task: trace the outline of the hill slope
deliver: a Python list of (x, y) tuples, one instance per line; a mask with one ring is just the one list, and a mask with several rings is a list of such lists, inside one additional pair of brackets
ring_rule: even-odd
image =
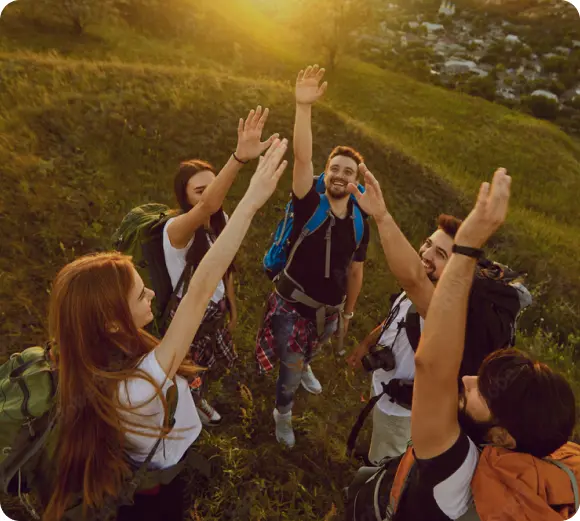
[[(172, 177), (179, 159), (201, 157), (221, 166), (235, 146), (237, 119), (258, 102), (272, 110), (266, 131), (292, 136), (294, 59), (275, 64), (277, 49), (247, 67), (221, 62), (192, 48), (136, 38), (133, 46), (122, 40), (91, 39), (68, 49), (71, 58), (21, 52), (0, 54), (0, 169), (3, 189), (0, 193), (0, 233), (3, 237), (0, 273), (2, 355), (45, 339), (44, 326), (49, 284), (57, 270), (76, 255), (109, 247), (108, 238), (129, 208), (151, 200), (173, 204)], [(436, 215), (443, 211), (465, 216), (482, 177), (488, 178), (497, 165), (507, 166), (514, 175), (514, 203), (508, 224), (496, 242), (498, 258), (530, 272), (530, 281), (544, 302), (528, 315), (528, 325), (542, 316), (550, 326), (570, 330), (577, 320), (580, 284), (576, 262), (580, 255), (576, 194), (580, 193), (580, 146), (554, 127), (478, 99), (458, 95), (353, 61), (345, 61), (331, 78), (327, 99), (314, 112), (315, 166), (321, 169), (329, 150), (338, 143), (351, 144), (361, 150), (384, 187), (393, 214), (416, 246), (431, 231)], [(261, 272), (261, 258), (291, 188), (288, 174), (275, 197), (256, 218), (239, 254), (238, 296), (242, 313), (236, 339), (241, 361), (234, 371), (213, 382), (211, 393), (226, 421), (223, 428), (202, 434), (200, 451), (219, 449), (224, 459), (224, 475), (207, 483), (190, 482), (191, 510), (205, 520), (237, 519), (333, 520), (332, 503), (341, 508), (341, 490), (352, 478), (354, 464), (344, 456), (344, 443), (363, 396), (368, 397), (368, 377), (346, 371), (344, 360), (327, 349), (314, 364), (326, 391), (320, 396), (298, 395), (295, 422), (298, 442), (294, 452), (282, 451), (274, 440), (272, 417), (274, 378), (255, 376), (252, 344), (270, 283)], [(375, 233), (371, 242), (362, 296), (348, 341), (349, 348), (386, 315), (389, 293), (395, 290)], [(521, 341), (524, 346), (559, 366), (572, 380), (580, 381), (569, 351), (562, 351), (539, 334)], [(225, 207), (230, 212), (244, 191), (253, 169), (249, 166), (239, 175)], [(0, 37), (0, 46), (8, 51), (16, 48)], [(43, 48), (53, 35), (39, 36)]]

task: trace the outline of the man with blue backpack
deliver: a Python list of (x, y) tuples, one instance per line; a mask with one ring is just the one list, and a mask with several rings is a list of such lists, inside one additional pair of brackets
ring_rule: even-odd
[(284, 216), (276, 231), (272, 245), (264, 258), (264, 270), (275, 283), (275, 291), (270, 295), (262, 326), (257, 335), (256, 357), (261, 372), (267, 372), (274, 368), (275, 359), (280, 358), (280, 367), (276, 390), (276, 406), (274, 413), (277, 441), (291, 448), (295, 442), (291, 419), (294, 394), (300, 385), (313, 394), (322, 393), (322, 386), (313, 374), (310, 364), (318, 346), (326, 341), (338, 328), (341, 339), (353, 315), (356, 302), (362, 286), (364, 262), (369, 239), (369, 228), (362, 211), (347, 189), (349, 183), (356, 183), (363, 158), (355, 149), (343, 146), (336, 147), (329, 156), (324, 174), (314, 178), (312, 159), (312, 140), (311, 117), (312, 106), (326, 90), (327, 82), (321, 83), (325, 71), (316, 65), (299, 73), (296, 84), (296, 116), (294, 134), (293, 194)]

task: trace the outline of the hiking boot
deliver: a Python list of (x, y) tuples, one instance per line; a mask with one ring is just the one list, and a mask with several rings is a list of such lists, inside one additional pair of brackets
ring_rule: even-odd
[(294, 447), (295, 442), (295, 438), (294, 433), (292, 427), (292, 412), (290, 411), (284, 414), (279, 413), (278, 409), (274, 409), (273, 415), (275, 420), (276, 426), (276, 438), (278, 442), (285, 445), (290, 448)]
[(310, 365), (307, 365), (303, 371), (301, 381), (302, 386), (309, 392), (313, 394), (320, 394), (322, 391), (322, 387), (320, 383), (313, 373)]
[(216, 426), (220, 424), (222, 420), (221, 416), (205, 399), (201, 399), (201, 400), (196, 406), (199, 416), (203, 425), (208, 426)]

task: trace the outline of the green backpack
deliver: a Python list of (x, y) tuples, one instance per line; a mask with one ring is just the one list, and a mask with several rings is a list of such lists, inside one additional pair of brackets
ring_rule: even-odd
[(123, 219), (119, 227), (112, 236), (112, 242), (114, 249), (131, 256), (136, 267), (146, 284), (154, 290), (156, 296), (153, 303), (154, 323), (152, 332), (158, 336), (162, 336), (165, 331), (169, 308), (169, 303), (175, 294), (166, 265), (163, 247), (163, 230), (167, 221), (176, 214), (166, 205), (155, 203), (150, 203), (133, 208)]
[[(18, 496), (22, 505), (34, 519), (41, 519), (29, 497), (30, 492), (34, 493), (42, 506), (46, 506), (52, 493), (53, 483), (53, 467), (52, 460), (58, 432), (56, 405), (57, 378), (47, 347), (31, 347), (11, 356), (9, 360), (0, 366), (0, 485), (2, 493)], [(218, 470), (216, 461), (210, 461), (191, 448), (177, 465), (161, 469), (149, 469), (149, 464), (163, 439), (159, 438), (143, 463), (132, 462), (133, 473), (124, 484), (117, 497), (109, 499), (101, 510), (84, 513), (81, 494), (65, 514), (62, 521), (103, 521), (115, 518), (119, 507), (132, 504), (135, 493), (139, 490), (147, 490), (161, 484), (168, 484), (186, 467), (193, 468), (208, 478)], [(176, 383), (167, 390), (166, 399), (169, 407), (163, 423), (171, 427), (175, 424), (175, 413), (179, 397)]]
[(35, 480), (33, 476), (44, 448), (53, 429), (56, 417), (54, 409), (57, 380), (51, 364), (47, 348), (36, 346), (12, 355), (9, 360), (0, 366), (0, 486), (3, 493), (19, 495), (22, 503), (33, 517), (39, 518), (27, 497), (28, 485)]

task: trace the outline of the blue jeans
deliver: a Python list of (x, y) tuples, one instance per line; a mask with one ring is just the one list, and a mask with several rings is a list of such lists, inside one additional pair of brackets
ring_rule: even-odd
[[(276, 407), (282, 415), (292, 410), (294, 395), (300, 385), (303, 373), (307, 368), (314, 354), (310, 348), (306, 354), (302, 351), (296, 351), (290, 348), (290, 339), (295, 333), (294, 331), (297, 315), (291, 314), (272, 316), (272, 331), (275, 338), (278, 356), (280, 360), (279, 374), (276, 387)], [(317, 341), (323, 343), (328, 340), (337, 328), (338, 320), (327, 323), (322, 337)]]

